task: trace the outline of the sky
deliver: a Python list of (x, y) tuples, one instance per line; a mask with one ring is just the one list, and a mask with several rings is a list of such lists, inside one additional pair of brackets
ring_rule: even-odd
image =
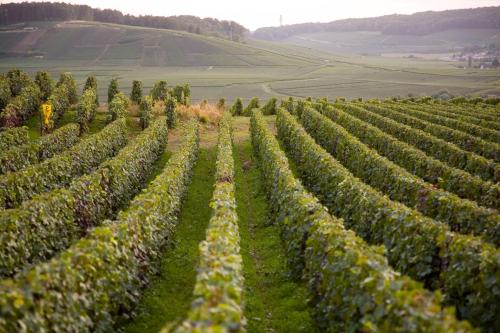
[[(271, 26), (279, 26), (281, 14), (283, 18), (283, 24), (289, 24), (309, 22), (327, 22), (339, 19), (349, 18), (370, 17), (391, 14), (409, 14), (421, 11), (467, 8), (490, 6), (500, 6), (500, 0), (347, 0), (303, 0), (299, 1), (287, 0), (248, 0), (244, 1), (228, 0), (182, 0), (178, 1), (126, 0), (57, 0), (71, 3), (84, 4), (101, 9), (108, 8), (119, 10), (126, 14), (167, 16), (176, 15), (193, 15), (203, 17), (210, 17), (227, 20), (233, 20), (252, 30), (262, 27)], [(0, 3), (12, 2), (12, 0), (0, 0)], [(21, 2), (21, 0), (14, 0), (14, 2)]]

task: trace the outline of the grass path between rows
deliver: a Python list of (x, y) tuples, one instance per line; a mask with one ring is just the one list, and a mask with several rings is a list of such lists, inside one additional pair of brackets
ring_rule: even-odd
[(266, 197), (261, 184), (261, 173), (253, 156), (250, 141), (246, 140), (234, 147), (237, 209), (239, 224), (241, 254), (243, 258), (245, 285), (245, 313), (248, 323), (248, 332), (315, 332), (316, 330), (308, 311), (307, 302), (307, 291), (304, 285), (299, 281), (294, 281), (289, 277), (283, 243), (280, 239), (278, 227), (270, 223)]
[(185, 316), (191, 304), (193, 291), (196, 275), (196, 268), (199, 256), (198, 245), (205, 237), (205, 230), (209, 220), (211, 212), (209, 205), (213, 189), (216, 151), (215, 147), (208, 149), (200, 149), (198, 160), (193, 171), (192, 181), (189, 187), (187, 195), (183, 203), (178, 225), (175, 231), (173, 244), (165, 249), (159, 264), (159, 271), (157, 276), (153, 277), (151, 283), (145, 291), (142, 299), (136, 309), (136, 316), (123, 327), (124, 332), (157, 332), (168, 322), (174, 322), (182, 320)]

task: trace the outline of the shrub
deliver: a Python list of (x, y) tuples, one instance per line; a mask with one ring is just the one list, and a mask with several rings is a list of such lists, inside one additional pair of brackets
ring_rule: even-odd
[(69, 124), (58, 129), (52, 134), (43, 136), (34, 142), (18, 146), (13, 147), (0, 153), (0, 173), (14, 172), (22, 169), (30, 165), (36, 164), (44, 160), (62, 152), (75, 144), (79, 139), (79, 126), (76, 124)]
[(77, 121), (80, 125), (81, 133), (87, 132), (89, 125), (95, 117), (97, 110), (97, 105), (95, 104), (95, 100), (96, 93), (94, 89), (90, 88), (85, 90), (84, 91), (77, 106)]
[(0, 275), (5, 276), (21, 270), (25, 265), (47, 260), (54, 256), (57, 252), (66, 248), (83, 234), (103, 220), (110, 217), (134, 195), (140, 190), (142, 185), (153, 169), (154, 163), (164, 150), (167, 139), (167, 127), (164, 119), (159, 119), (138, 136), (115, 157), (105, 162), (94, 172), (76, 179), (71, 184), (67, 190), (55, 190), (25, 202), (17, 209), (0, 212)]
[(85, 91), (90, 89), (94, 91), (95, 95), (95, 102), (96, 106), (99, 106), (98, 93), (98, 85), (97, 80), (95, 76), (89, 76), (86, 81), (83, 90), (83, 91), (82, 95)]
[(33, 83), (30, 83), (22, 88), (20, 94), (13, 98), (0, 115), (0, 123), (2, 127), (16, 127), (20, 125), (31, 115), (37, 112), (41, 102), (40, 98), (41, 94), (37, 85)]
[(224, 110), (225, 108), (225, 100), (224, 98), (220, 98), (217, 104), (217, 108), (220, 110)]
[(151, 120), (152, 102), (152, 100), (150, 96), (146, 96), (141, 100), (140, 107), (140, 123), (143, 130), (148, 127)]
[(5, 76), (1, 75), (0, 76), (0, 110), (2, 110), (8, 103), (11, 97), (11, 92), (10, 88), (9, 81)]
[(185, 105), (184, 100), (185, 102), (185, 94), (184, 87), (181, 85), (176, 85), (173, 89), (173, 96), (178, 104)]
[(276, 114), (277, 106), (277, 99), (274, 97), (270, 98), (267, 103), (262, 107), (262, 111), (264, 115), (274, 115)]
[(110, 124), (99, 132), (87, 137), (69, 149), (58, 155), (44, 161), (44, 162), (30, 166), (22, 170), (5, 174), (0, 176), (0, 209), (17, 207), (24, 201), (28, 200), (38, 194), (69, 185), (74, 178), (90, 172), (103, 162), (116, 153), (127, 141), (126, 123), (124, 119), (120, 119)]
[(134, 80), (132, 84), (132, 89), (131, 93), (130, 98), (131, 101), (139, 105), (142, 98), (142, 82), (137, 80)]
[(440, 332), (453, 331), (468, 332), (473, 330), (468, 323), (458, 321), (455, 317), (452, 309), (442, 309), (440, 295), (426, 291), (422, 286), (405, 276), (401, 276), (390, 267), (385, 257), (383, 248), (370, 246), (352, 232), (345, 229), (341, 220), (334, 218), (302, 185), (293, 175), (278, 142), (259, 111), (254, 111), (251, 121), (252, 144), (259, 160), (264, 180), (264, 186), (270, 202), (271, 218), (280, 228), (292, 272), (298, 277), (302, 276), (308, 285), (313, 313), (320, 331), (329, 332), (383, 332), (388, 331)]
[(176, 108), (177, 108), (176, 103), (174, 99), (170, 97), (169, 96), (165, 102), (165, 112), (167, 119), (168, 128), (175, 128), (177, 125), (178, 120)]
[(24, 327), (27, 331), (108, 332), (113, 329), (115, 316), (128, 310), (137, 301), (140, 289), (143, 285), (148, 275), (154, 271), (154, 262), (161, 248), (172, 239), (172, 235), (183, 198), (190, 180), (191, 170), (196, 160), (199, 141), (198, 127), (196, 123), (190, 123), (183, 145), (169, 160), (162, 173), (153, 180), (145, 191), (134, 198), (127, 210), (119, 214), (117, 220), (91, 230), (87, 236), (74, 244), (68, 249), (48, 262), (37, 265), (17, 275), (15, 280), (5, 280), (0, 283), (0, 308), (2, 312), (0, 323), (0, 332), (15, 332)]
[(108, 105), (111, 104), (112, 101), (114, 97), (119, 91), (118, 83), (118, 79), (117, 78), (113, 78), (110, 82), (108, 88), (108, 100), (107, 98)]
[(230, 110), (231, 114), (234, 116), (241, 116), (243, 112), (243, 104), (241, 99), (239, 98), (237, 98)]
[(48, 124), (42, 123), (42, 132), (45, 133), (51, 132), (55, 124), (63, 115), (69, 108), (70, 104), (68, 90), (66, 85), (58, 85), (53, 91), (52, 95), (49, 97), (47, 102), (52, 105), (52, 112), (51, 117)]
[(8, 79), (11, 92), (11, 95), (15, 97), (16, 96), (20, 94), (21, 94), (22, 89), (26, 87), (32, 83), (27, 73), (18, 69), (12, 69), (7, 72), (6, 76)]
[(41, 99), (46, 102), (51, 95), (54, 88), (54, 82), (52, 78), (48, 72), (43, 71), (39, 71), (38, 73), (37, 71), (35, 78), (35, 82), (39, 88), (41, 93)]
[(61, 73), (60, 76), (59, 80), (56, 86), (58, 87), (62, 85), (65, 85), (67, 90), (68, 96), (69, 101), (70, 105), (77, 103), (78, 99), (76, 82), (73, 77), (71, 73)]
[(243, 110), (242, 115), (250, 117), (249, 116), (251, 115), (251, 111), (256, 108), (259, 108), (259, 100), (257, 97), (253, 97), (250, 101), (246, 108)]
[(183, 91), (184, 97), (183, 104), (188, 106), (189, 104), (190, 106), (191, 90), (189, 84), (184, 84), (183, 87)]
[(243, 312), (243, 282), (242, 261), (239, 244), (238, 220), (236, 209), (235, 189), (233, 181), (234, 171), (234, 164), (232, 152), (231, 125), (231, 113), (226, 113), (222, 116), (219, 126), (219, 135), (216, 166), (216, 182), (211, 204), (213, 212), (206, 231), (206, 239), (199, 244), (200, 259), (194, 292), (194, 300), (186, 320), (174, 332), (197, 332), (202, 331), (219, 332), (243, 332), (246, 322)]
[(158, 101), (165, 100), (168, 96), (168, 91), (167, 82), (163, 80), (160, 80), (155, 83), (151, 91), (151, 95), (153, 102), (153, 103)]
[(27, 127), (23, 126), (24, 127), (18, 127), (6, 129), (0, 133), (0, 151), (5, 151), (12, 148), (25, 144), (29, 142), (29, 133)]
[(128, 105), (128, 99), (123, 93), (119, 92), (114, 95), (114, 96), (112, 100), (109, 104), (108, 108), (111, 115), (111, 120), (113, 121), (119, 118), (123, 118), (126, 117), (127, 113)]

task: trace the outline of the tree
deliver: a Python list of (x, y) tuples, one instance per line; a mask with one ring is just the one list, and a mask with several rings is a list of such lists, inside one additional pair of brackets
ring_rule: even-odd
[(56, 86), (65, 85), (67, 89), (69, 102), (70, 104), (74, 104), (77, 103), (78, 99), (76, 83), (71, 73), (61, 73), (60, 76), (59, 80)]
[(238, 116), (242, 115), (243, 111), (243, 104), (241, 99), (239, 98), (237, 98), (235, 102), (231, 108), (231, 114), (234, 116)]
[(131, 101), (135, 103), (140, 104), (140, 102), (142, 98), (142, 82), (137, 80), (134, 80), (132, 85), (132, 89), (130, 97)]
[(151, 95), (154, 102), (162, 100), (165, 100), (168, 94), (168, 91), (167, 82), (163, 80), (160, 80), (155, 83), (151, 91)]
[(110, 82), (109, 86), (108, 87), (108, 104), (109, 106), (114, 97), (119, 91), (118, 83), (118, 79), (117, 78), (113, 78)]
[(41, 97), (43, 101), (47, 101), (47, 100), (50, 96), (51, 95), (54, 88), (54, 82), (52, 78), (48, 72), (44, 71), (38, 71), (36, 74), (35, 78), (35, 82), (39, 88), (41, 93)]
[(48, 101), (52, 106), (52, 113), (48, 124), (42, 123), (42, 132), (45, 133), (51, 132), (55, 124), (62, 116), (66, 112), (70, 105), (67, 87), (66, 85), (61, 85), (54, 88), (54, 89), (51, 95), (48, 99)]
[(153, 102), (151, 97), (150, 96), (146, 96), (141, 99), (140, 106), (140, 120), (141, 126), (143, 130), (149, 126), (151, 118), (151, 114)]
[(98, 96), (97, 91), (98, 91), (97, 86), (97, 80), (95, 76), (89, 76), (87, 79), (83, 90), (84, 92), (89, 89), (93, 89), (95, 92), (95, 103), (97, 107), (99, 104)]
[(177, 120), (176, 103), (173, 97), (168, 97), (165, 102), (165, 111), (167, 119), (167, 122), (168, 128), (175, 128), (177, 125)]

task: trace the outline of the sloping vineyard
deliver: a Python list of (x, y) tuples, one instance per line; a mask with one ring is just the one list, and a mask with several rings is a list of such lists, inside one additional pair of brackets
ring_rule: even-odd
[[(22, 71), (14, 70), (0, 76), (0, 88), (8, 92), (0, 102), (0, 332), (393, 332), (500, 332), (500, 194), (498, 157), (500, 116), (498, 106), (458, 99), (448, 102), (429, 100), (346, 101), (271, 99), (264, 104), (254, 97), (246, 106), (239, 98), (228, 108), (222, 98), (216, 106), (207, 101), (190, 106), (190, 85), (168, 86), (166, 81), (156, 82), (148, 95), (143, 92), (142, 81), (133, 81), (130, 97), (120, 92), (118, 78), (109, 83), (107, 104), (100, 105), (97, 77), (89, 76), (79, 97), (73, 77), (65, 72), (55, 84), (48, 73), (38, 72), (35, 81)], [(40, 104), (50, 104), (52, 111), (40, 117)]]

